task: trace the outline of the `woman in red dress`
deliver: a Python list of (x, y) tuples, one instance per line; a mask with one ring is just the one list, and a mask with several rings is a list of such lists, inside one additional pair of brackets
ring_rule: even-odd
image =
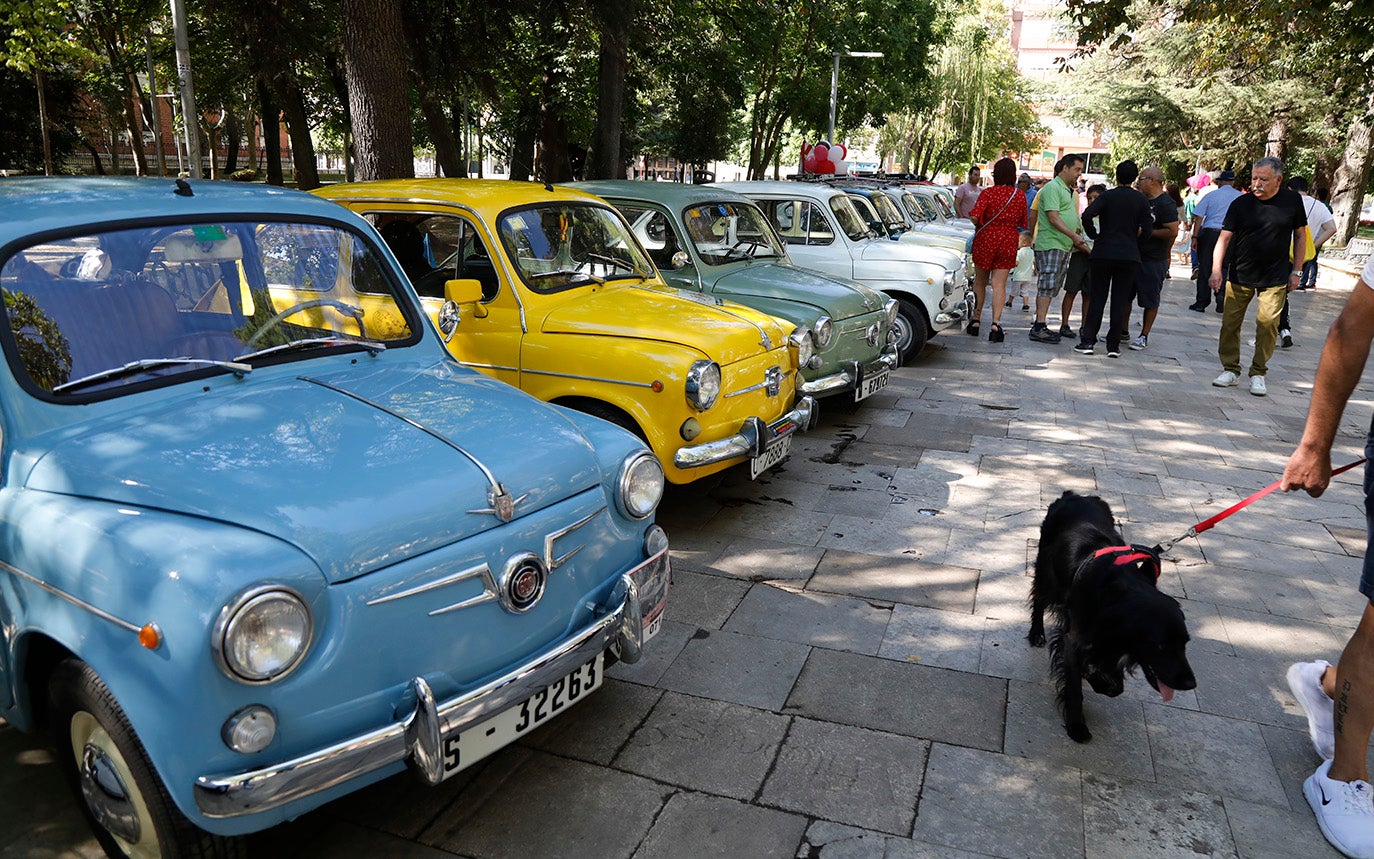
[(967, 329), (969, 334), (977, 336), (987, 287), (990, 280), (993, 288), (992, 317), (988, 338), (990, 342), (1001, 342), (1005, 336), (1000, 322), (1009, 271), (1015, 266), (1020, 232), (1027, 227), (1028, 204), (1024, 194), (1015, 186), (1016, 164), (1011, 158), (1002, 158), (993, 167), (994, 185), (980, 195), (970, 217), (977, 228), (972, 250), (975, 273), (974, 293), (976, 305)]

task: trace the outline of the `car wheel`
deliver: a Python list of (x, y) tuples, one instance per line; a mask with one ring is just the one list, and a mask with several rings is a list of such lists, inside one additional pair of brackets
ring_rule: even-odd
[(614, 424), (631, 433), (647, 444), (647, 440), (645, 434), (630, 415), (618, 408), (596, 400), (586, 400), (572, 404), (572, 407), (591, 415)]
[(893, 339), (898, 352), (900, 361), (903, 365), (922, 351), (928, 339), (928, 329), (924, 313), (915, 303), (898, 298), (898, 313), (893, 325)]
[(150, 857), (186, 856), (207, 859), (235, 859), (246, 855), (243, 839), (222, 838), (198, 829), (175, 807), (154, 770), (139, 739), (109, 689), (91, 667), (78, 659), (69, 659), (56, 666), (50, 684), (52, 729), (62, 768), (100, 844), (109, 856)]

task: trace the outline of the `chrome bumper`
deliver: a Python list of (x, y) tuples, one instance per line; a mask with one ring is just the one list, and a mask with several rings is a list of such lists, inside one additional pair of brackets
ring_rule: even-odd
[(975, 304), (974, 294), (972, 290), (965, 290), (962, 297), (956, 300), (952, 294), (941, 301), (942, 312), (937, 313), (931, 326), (939, 330), (958, 324), (962, 320), (970, 318)]
[(766, 424), (757, 416), (746, 419), (739, 432), (725, 439), (679, 448), (674, 455), (674, 466), (685, 469), (704, 466), (744, 456), (756, 457), (794, 432), (808, 430), (815, 426), (819, 418), (819, 410), (812, 396), (801, 396), (793, 409), (771, 424)]
[(645, 631), (664, 612), (671, 573), (667, 548), (621, 576), (611, 600), (614, 609), (554, 649), (480, 687), (437, 704), (427, 680), (418, 676), (409, 681), (415, 697), (414, 712), (400, 721), (274, 766), (243, 773), (199, 777), (194, 789), (196, 803), (202, 814), (212, 818), (229, 818), (266, 811), (334, 787), (403, 759), (431, 785), (443, 779), (442, 738), (486, 719), (526, 699), (605, 650), (611, 651), (621, 662), (637, 662), (642, 652)]
[(797, 388), (803, 394), (819, 396), (846, 390), (852, 391), (859, 387), (863, 379), (884, 369), (893, 370), (900, 364), (895, 346), (889, 345), (877, 359), (867, 364), (863, 364), (857, 361), (850, 362), (849, 368), (840, 372), (808, 381), (803, 381)]

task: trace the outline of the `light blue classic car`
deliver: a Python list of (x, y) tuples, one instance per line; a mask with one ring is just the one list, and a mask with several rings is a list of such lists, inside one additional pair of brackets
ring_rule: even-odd
[[(21, 729), (49, 728), (97, 838), (111, 854), (162, 855), (233, 849), (233, 837), (273, 825), (408, 767), (435, 784), (557, 715), (598, 688), (612, 661), (634, 662), (661, 622), (670, 578), (666, 535), (652, 520), (664, 486), (661, 466), (639, 440), (607, 422), (547, 404), (455, 363), (386, 246), (369, 224), (330, 202), (292, 191), (206, 182), (0, 179), (0, 285), (6, 317), (0, 378), (0, 716)], [(366, 307), (384, 306), (388, 325), (369, 327)], [(455, 294), (481, 286), (457, 280)]]

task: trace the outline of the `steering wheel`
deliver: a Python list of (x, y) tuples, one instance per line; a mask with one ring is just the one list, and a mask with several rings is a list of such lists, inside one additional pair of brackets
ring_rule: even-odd
[(358, 325), (360, 337), (366, 338), (367, 336), (363, 320), (364, 313), (361, 308), (333, 299), (316, 299), (295, 304), (279, 312), (267, 320), (249, 339), (245, 345), (249, 347), (253, 346), (269, 331), (277, 326), (288, 317), (300, 311), (315, 307), (330, 306), (352, 317)]

